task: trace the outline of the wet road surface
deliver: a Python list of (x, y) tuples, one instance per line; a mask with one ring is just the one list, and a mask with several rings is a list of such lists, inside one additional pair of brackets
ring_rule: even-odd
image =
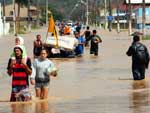
[[(55, 63), (59, 70), (57, 78), (51, 78), (49, 97), (49, 99), (44, 101), (39, 101), (33, 97), (33, 101), (26, 103), (9, 103), (9, 98), (11, 87), (11, 78), (6, 73), (6, 68), (8, 59), (13, 46), (14, 38), (11, 36), (1, 38), (0, 44), (1, 46), (0, 51), (5, 51), (1, 54), (0, 67), (1, 65), (0, 88), (1, 93), (0, 100), (0, 113), (150, 113), (150, 70), (146, 70), (146, 79), (141, 81), (133, 81), (131, 73), (131, 58), (127, 57), (125, 53), (129, 46), (131, 42), (131, 37), (128, 37), (127, 33), (122, 33), (118, 35), (114, 32), (109, 33), (102, 30), (100, 31), (103, 42), (100, 46), (99, 51), (99, 56), (97, 57), (93, 56), (89, 54), (89, 48), (85, 48), (85, 52), (82, 58), (76, 58), (66, 59), (68, 58), (60, 59), (52, 59)], [(32, 34), (23, 35), (25, 38), (25, 43), (27, 50), (29, 56), (32, 57), (32, 44), (36, 34), (40, 32), (44, 38), (45, 33), (45, 29), (37, 31), (30, 33)], [(34, 86), (31, 86), (30, 89), (34, 96)], [(148, 47), (149, 41), (143, 41)]]

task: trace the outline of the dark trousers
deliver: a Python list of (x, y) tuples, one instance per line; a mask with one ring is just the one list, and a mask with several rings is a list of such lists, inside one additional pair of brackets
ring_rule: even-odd
[(135, 80), (140, 80), (145, 79), (145, 66), (143, 65), (138, 65), (140, 64), (135, 65), (135, 63), (132, 67), (132, 72), (134, 81)]
[(92, 45), (91, 43), (90, 54), (95, 54), (93, 55), (98, 56), (98, 44)]

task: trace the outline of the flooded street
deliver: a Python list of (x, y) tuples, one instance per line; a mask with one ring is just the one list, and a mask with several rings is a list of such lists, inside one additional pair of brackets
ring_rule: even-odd
[[(101, 35), (103, 41), (100, 45), (98, 58), (89, 54), (89, 48), (85, 48), (83, 57), (79, 58), (74, 58), (66, 59), (68, 58), (60, 59), (52, 59), (55, 63), (58, 68), (58, 75), (56, 78), (52, 77), (51, 79), (49, 97), (48, 101), (39, 101), (34, 98), (32, 102), (26, 103), (8, 103), (11, 89), (11, 78), (6, 74), (6, 70), (8, 59), (14, 43), (14, 38), (11, 36), (1, 38), (0, 45), (1, 45), (0, 52), (1, 50), (0, 64), (1, 69), (0, 80), (0, 90), (1, 94), (0, 99), (0, 113), (150, 113), (150, 69), (146, 70), (146, 79), (141, 81), (132, 81), (131, 64), (131, 58), (126, 56), (126, 52), (132, 40), (126, 33), (122, 33), (118, 34), (114, 31), (110, 33), (102, 30), (98, 31)], [(27, 50), (29, 56), (32, 57), (32, 47), (35, 36), (39, 31), (36, 31), (30, 34), (24, 35), (22, 36), (25, 37), (25, 43)], [(33, 95), (35, 95), (34, 86), (31, 86), (30, 89)], [(44, 38), (46, 29), (40, 30), (41, 31), (40, 32)], [(149, 48), (150, 41), (142, 41)]]

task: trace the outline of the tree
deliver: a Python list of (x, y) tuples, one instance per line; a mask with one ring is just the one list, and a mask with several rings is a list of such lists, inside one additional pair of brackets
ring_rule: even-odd
[[(48, 8), (48, 16), (49, 18), (52, 12), (54, 19), (55, 20), (57, 20), (62, 21), (63, 19), (63, 15), (59, 12), (51, 5), (49, 5)], [(40, 14), (42, 15), (41, 16), (40, 20), (42, 23), (46, 23), (46, 13), (45, 9), (46, 11), (45, 7), (41, 7), (41, 12), (44, 12)], [(51, 13), (50, 14), (50, 12), (51, 12)]]

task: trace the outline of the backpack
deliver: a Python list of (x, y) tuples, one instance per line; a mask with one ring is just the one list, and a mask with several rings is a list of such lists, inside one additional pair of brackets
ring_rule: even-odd
[(139, 43), (136, 47), (135, 45), (135, 54), (137, 58), (138, 61), (142, 64), (146, 64), (147, 62), (147, 57), (145, 49), (145, 46), (140, 44)]

